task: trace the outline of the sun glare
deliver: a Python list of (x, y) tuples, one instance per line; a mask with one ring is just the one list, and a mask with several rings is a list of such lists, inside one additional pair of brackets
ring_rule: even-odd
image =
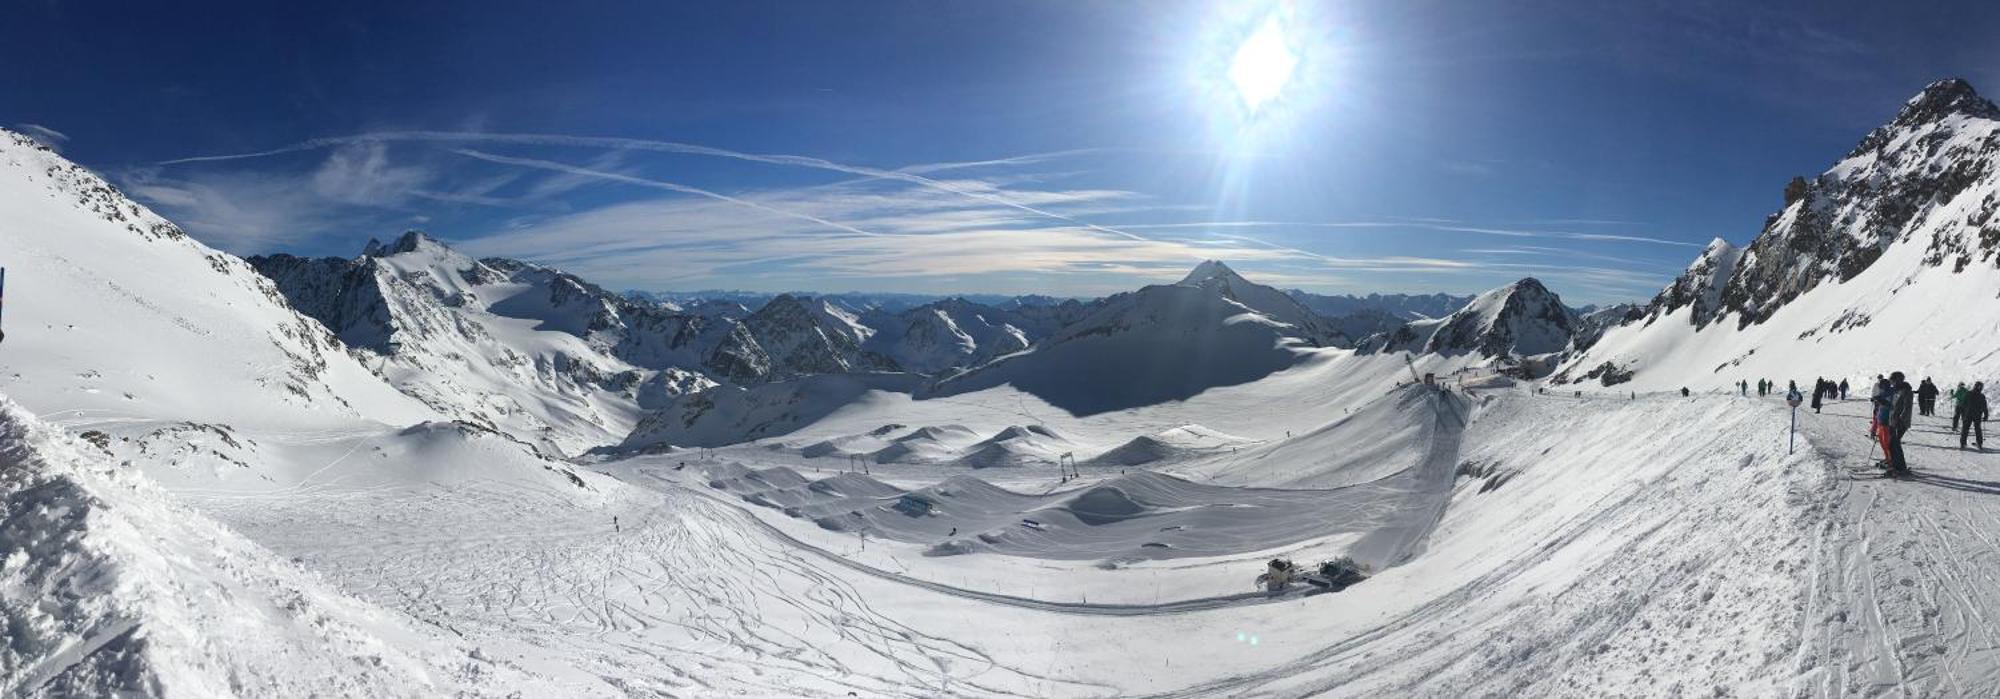
[(1234, 54), (1228, 73), (1229, 77), (1245, 107), (1252, 113), (1258, 112), (1269, 102), (1278, 97), (1289, 81), (1299, 62), (1299, 58), (1288, 44), (1278, 17), (1274, 15), (1266, 20), (1242, 42)]

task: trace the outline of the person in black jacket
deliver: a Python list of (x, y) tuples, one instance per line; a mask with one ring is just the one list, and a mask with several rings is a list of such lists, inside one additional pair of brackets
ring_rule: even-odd
[(1935, 416), (1935, 405), (1939, 390), (1927, 376), (1921, 383), (1917, 390), (1917, 395), (1920, 415), (1927, 416)]
[(1842, 379), (1839, 384), (1839, 396), (1841, 400), (1847, 400), (1850, 385), (1846, 379)]
[(1888, 381), (1890, 385), (1888, 423), (1889, 440), (1890, 474), (1904, 477), (1910, 473), (1903, 446), (1904, 435), (1913, 424), (1914, 390), (1901, 372), (1892, 372)]
[(1959, 412), (1961, 425), (1960, 432), (1960, 448), (1965, 449), (1968, 436), (1973, 436), (1978, 449), (1983, 450), (1983, 422), (1988, 416), (1988, 404), (1983, 392), (1983, 382), (1976, 382), (1960, 401)]

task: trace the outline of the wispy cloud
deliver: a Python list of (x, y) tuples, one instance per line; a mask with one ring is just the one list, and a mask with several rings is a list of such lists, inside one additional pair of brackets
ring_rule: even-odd
[(68, 135), (49, 127), (33, 123), (18, 123), (13, 128), (17, 131), (23, 133), (50, 150), (60, 153), (64, 145), (69, 139)]
[(425, 131), (397, 131), (315, 139), (264, 151), (191, 157), (162, 161), (161, 166), (248, 159), (358, 144), (404, 141), (458, 143), (499, 143), (520, 145), (607, 148), (721, 158), (766, 164), (809, 168), (879, 179), (894, 180), (976, 199), (1080, 226), (1095, 232), (1138, 240), (1144, 237), (1129, 232), (1077, 219), (1053, 210), (1016, 200), (1000, 189), (988, 187), (963, 187), (954, 182), (936, 179), (920, 174), (922, 168), (886, 169), (848, 164), (802, 155), (751, 153), (686, 143), (614, 137), (596, 137), (538, 134), (509, 134)]
[(1414, 229), (1522, 238), (1540, 238), (1569, 240), (1629, 242), (1702, 249), (1706, 244), (1632, 234), (1590, 233), (1540, 229), (1466, 225), (1455, 222), (1440, 222), (1422, 219), (1401, 220), (1326, 221), (1224, 221), (1129, 224), (1124, 228), (1136, 230), (1191, 229), (1214, 230), (1258, 228), (1291, 229)]
[[(1657, 272), (1618, 269), (1627, 261), (1578, 257), (1529, 259), (1497, 249), (1422, 254), (1334, 255), (1299, 245), (1297, 236), (1258, 236), (1255, 229), (1370, 229), (1700, 247), (1650, 236), (1469, 223), (1449, 218), (1391, 218), (1351, 221), (1173, 221), (1210, 207), (1172, 203), (1122, 189), (1054, 186), (1082, 176), (1060, 169), (1093, 149), (894, 167), (861, 166), (808, 156), (743, 152), (668, 141), (552, 135), (403, 131), (307, 141), (276, 149), (170, 160), (135, 181), (136, 191), (171, 209), (191, 212), (195, 226), (225, 237), (238, 249), (332, 228), (340, 212), (362, 208), (405, 221), (419, 220), (413, 201), (513, 210), (472, 219), (489, 222), (451, 236), (471, 253), (521, 258), (562, 267), (612, 287), (661, 288), (697, 287), (997, 291), (1042, 290), (1081, 294), (1108, 293), (1177, 278), (1199, 259), (1229, 259), (1269, 283), (1312, 288), (1407, 290), (1441, 286), (1463, 291), (1501, 283), (1508, 274), (1568, 279), (1627, 296), (1656, 283)], [(651, 174), (666, 161), (640, 157), (648, 153), (697, 156), (846, 175), (831, 182), (773, 187), (720, 186)], [(182, 167), (236, 162), (330, 150), (309, 172), (248, 179), (238, 173), (161, 177)], [(567, 192), (594, 185), (608, 190), (579, 201), (604, 202), (574, 211)], [(394, 159), (400, 142), (433, 157), (407, 162)], [(575, 150), (596, 151), (581, 160), (547, 154)], [(654, 192), (634, 200), (634, 189)]]

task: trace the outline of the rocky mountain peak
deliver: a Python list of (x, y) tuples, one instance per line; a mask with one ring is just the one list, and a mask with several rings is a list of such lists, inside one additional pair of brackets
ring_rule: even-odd
[(430, 249), (448, 249), (448, 246), (420, 231), (411, 230), (404, 233), (391, 243), (385, 244), (378, 239), (370, 238), (361, 255), (367, 257), (385, 257)]
[(1530, 356), (1563, 351), (1569, 346), (1576, 332), (1577, 321), (1558, 297), (1537, 279), (1529, 277), (1482, 294), (1464, 308), (1447, 317), (1425, 345), (1425, 353), (1448, 354), (1475, 352), (1485, 357)]
[(1229, 281), (1238, 281), (1244, 279), (1224, 263), (1218, 260), (1207, 260), (1197, 265), (1178, 283), (1182, 285), (1201, 285), (1212, 280)]
[(1909, 99), (1893, 123), (1899, 126), (1933, 121), (1952, 115), (1962, 114), (1984, 118), (2000, 118), (2000, 107), (1979, 95), (1969, 82), (1960, 78), (1950, 78), (1931, 83), (1915, 96)]

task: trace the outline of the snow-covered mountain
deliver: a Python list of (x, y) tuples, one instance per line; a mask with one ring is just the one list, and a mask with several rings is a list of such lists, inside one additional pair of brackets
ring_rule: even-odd
[(2000, 319), (2000, 306), (1991, 302), (2000, 260), (2000, 110), (1961, 79), (1935, 82), (1907, 101), (1894, 119), (1865, 136), (1850, 153), (1816, 178), (1796, 178), (1784, 188), (1783, 208), (1770, 217), (1752, 243), (1739, 250), (1718, 240), (1645, 308), (1643, 322), (1615, 329), (1558, 373), (1558, 380), (1635, 381), (1646, 387), (1729, 385), (1741, 380), (1782, 376), (1808, 381), (1815, 375), (1850, 377), (1859, 365), (1951, 376), (1990, 374), (2000, 363), (1985, 346)]
[(1248, 281), (1221, 261), (1211, 260), (1199, 263), (1178, 285), (1197, 287), (1221, 296), (1277, 322), (1292, 326), (1294, 336), (1320, 346), (1349, 346), (1353, 342), (1330, 322), (1285, 292)]
[(1403, 352), (1420, 355), (1467, 356), (1510, 363), (1530, 357), (1545, 357), (1569, 350), (1583, 325), (1574, 312), (1562, 303), (1559, 297), (1534, 278), (1526, 278), (1481, 294), (1464, 307), (1443, 318), (1411, 322), (1393, 332), (1365, 339), (1359, 350), (1364, 354)]
[(672, 398), (724, 382), (745, 384), (831, 373), (898, 370), (894, 361), (860, 347), (874, 334), (854, 314), (821, 299), (780, 295), (752, 312), (729, 302), (707, 302), (681, 306), (609, 291), (560, 270), (503, 258), (476, 260), (420, 232), (410, 232), (387, 244), (372, 241), (358, 257), (313, 259), (275, 255), (251, 259), (297, 307), (335, 330), (377, 373), (444, 414), (518, 435), (533, 435), (536, 442), (558, 453), (573, 453), (624, 439), (647, 409), (666, 405)]
[(1078, 415), (1188, 398), (1208, 389), (1256, 380), (1297, 362), (1305, 349), (1340, 337), (1325, 321), (1276, 289), (1249, 282), (1220, 262), (1203, 262), (1180, 283), (1150, 286), (1106, 298), (1096, 310), (1031, 347), (935, 384), (927, 395), (942, 396), (1008, 384)]
[(555, 453), (572, 453), (623, 437), (638, 419), (642, 389), (671, 394), (704, 386), (706, 379), (679, 371), (667, 373), (635, 365), (618, 356), (618, 350), (645, 349), (620, 311), (628, 308), (614, 296), (562, 274), (525, 264), (489, 264), (466, 256), (422, 234), (411, 232), (386, 245), (373, 240), (359, 257), (310, 260), (280, 255), (250, 259), (298, 308), (325, 323), (381, 376), (403, 391), (448, 416), (527, 438)]
[(146, 424), (191, 423), (277, 429), (383, 422), (400, 426), (441, 416), (397, 391), (344, 351), (338, 339), (318, 322), (294, 310), (269, 280), (240, 259), (205, 246), (99, 177), (19, 134), (0, 129), (0, 254), (10, 271), (5, 350), (0, 351), (0, 376), (5, 392), (34, 412), (115, 419), (137, 430)]
[(1562, 351), (1568, 347), (1575, 332), (1575, 318), (1559, 297), (1534, 278), (1525, 278), (1517, 282), (1482, 294), (1463, 308), (1446, 317), (1425, 345), (1424, 352), (1431, 354), (1475, 353), (1484, 357), (1543, 355)]
[(876, 331), (863, 346), (892, 359), (905, 370), (934, 375), (983, 364), (998, 357), (1024, 350), (1087, 314), (1092, 306), (1071, 299), (1048, 304), (1018, 303), (1005, 308), (953, 297), (894, 314), (877, 310), (862, 317), (860, 321)]

